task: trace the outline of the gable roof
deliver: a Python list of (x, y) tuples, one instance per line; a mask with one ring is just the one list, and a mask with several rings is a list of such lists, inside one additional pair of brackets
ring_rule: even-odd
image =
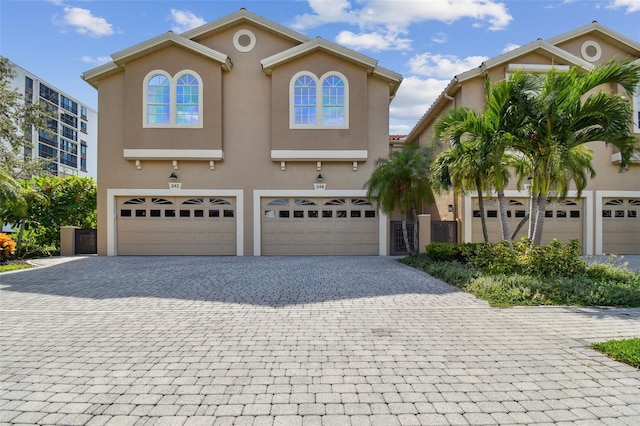
[(240, 10), (224, 17), (187, 31), (180, 34), (181, 36), (191, 40), (198, 39), (204, 36), (222, 31), (239, 23), (246, 22), (254, 24), (283, 37), (301, 43), (309, 40), (311, 38), (260, 16), (252, 13), (241, 7)]
[(593, 21), (592, 23), (546, 40), (546, 42), (553, 45), (557, 45), (574, 38), (590, 33), (597, 33), (603, 36), (615, 45), (629, 51), (635, 51), (636, 56), (640, 54), (640, 43), (621, 34), (609, 28), (602, 25), (596, 21)]
[(232, 63), (227, 55), (200, 44), (198, 40), (208, 35), (216, 33), (243, 22), (248, 22), (258, 26), (278, 35), (298, 43), (296, 46), (261, 60), (261, 65), (268, 76), (272, 69), (287, 62), (315, 51), (321, 50), (362, 66), (366, 68), (367, 72), (387, 81), (390, 86), (391, 97), (394, 96), (402, 80), (401, 75), (385, 68), (377, 66), (378, 61), (370, 57), (318, 37), (314, 39), (250, 12), (243, 8), (236, 12), (178, 35), (171, 31), (115, 53), (111, 57), (113, 62), (99, 66), (82, 74), (82, 78), (96, 88), (99, 80), (120, 70), (126, 63), (146, 55), (170, 45), (177, 45), (220, 63), (223, 69), (228, 71), (232, 68)]
[(390, 83), (391, 91), (391, 96), (394, 96), (402, 80), (401, 75), (385, 68), (377, 66), (378, 61), (375, 59), (321, 38), (317, 37), (264, 59), (260, 61), (265, 74), (270, 75), (273, 69), (283, 64), (309, 54), (316, 51), (323, 51), (354, 63), (365, 68), (369, 74), (375, 75), (386, 80)]
[(180, 46), (192, 52), (210, 59), (219, 63), (224, 70), (229, 71), (232, 66), (231, 62), (227, 55), (185, 38), (170, 31), (168, 32), (128, 48), (115, 53), (111, 55), (112, 62), (103, 65), (90, 70), (82, 74), (82, 78), (96, 88), (99, 80), (122, 69), (126, 63), (171, 45)]
[(483, 75), (494, 67), (507, 63), (529, 53), (538, 53), (549, 58), (554, 62), (559, 59), (572, 65), (588, 70), (594, 68), (593, 64), (556, 46), (573, 38), (596, 31), (621, 46), (626, 46), (625, 50), (636, 55), (640, 55), (640, 44), (617, 33), (605, 27), (595, 21), (590, 24), (544, 41), (540, 39), (485, 61), (476, 68), (464, 72), (454, 77), (425, 113), (407, 136), (407, 141), (412, 142), (424, 129), (429, 123), (437, 118), (436, 113), (444, 107), (445, 103), (454, 99), (450, 96), (463, 82)]

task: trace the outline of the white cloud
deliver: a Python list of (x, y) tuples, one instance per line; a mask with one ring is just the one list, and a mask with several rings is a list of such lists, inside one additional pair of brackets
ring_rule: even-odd
[(411, 73), (419, 75), (450, 79), (454, 76), (471, 69), (478, 67), (481, 63), (490, 58), (483, 56), (472, 56), (461, 59), (453, 55), (448, 55), (432, 54), (428, 53), (413, 56), (408, 63)]
[(344, 23), (357, 25), (362, 29), (369, 29), (382, 26), (390, 31), (403, 32), (413, 23), (435, 20), (451, 23), (464, 18), (469, 18), (488, 26), (492, 30), (500, 30), (505, 28), (513, 18), (509, 13), (504, 3), (493, 0), (458, 0), (454, 1), (446, 0), (414, 1), (399, 0), (395, 1), (383, 0), (358, 0), (354, 2), (347, 0), (308, 0), (313, 13), (295, 16), (292, 26), (300, 30), (316, 27), (328, 23)]
[(64, 7), (64, 16), (62, 24), (74, 27), (79, 34), (86, 34), (97, 37), (104, 36), (108, 36), (113, 34), (112, 25), (107, 22), (104, 18), (93, 16), (90, 10), (76, 7)]
[(431, 40), (436, 43), (441, 44), (443, 44), (447, 42), (447, 34), (442, 32), (440, 32), (433, 36)]
[(373, 51), (390, 50), (405, 50), (410, 47), (411, 39), (400, 38), (398, 34), (393, 34), (389, 33), (385, 34), (379, 33), (364, 33), (356, 34), (350, 31), (341, 31), (336, 38), (337, 43), (356, 50), (361, 50), (365, 49)]
[(111, 57), (109, 56), (102, 56), (94, 57), (86, 55), (81, 57), (81, 61), (85, 63), (94, 64), (104, 64), (111, 61)]
[(520, 45), (512, 43), (508, 43), (502, 51), (502, 53), (506, 53), (516, 49), (520, 47)]
[(640, 0), (613, 0), (611, 4), (606, 7), (613, 9), (619, 8), (626, 8), (626, 13), (631, 13), (640, 11)]
[(413, 76), (404, 79), (397, 93), (390, 106), (390, 121), (394, 123), (394, 126), (398, 126), (405, 122), (408, 126), (413, 126), (423, 115), (448, 84), (450, 80), (442, 80), (433, 78), (423, 79)]
[(171, 30), (175, 33), (181, 33), (191, 29), (202, 25), (207, 22), (201, 17), (197, 16), (191, 12), (185, 10), (171, 9), (171, 17), (174, 22)]
[(317, 27), (329, 23), (345, 23), (356, 24), (358, 16), (349, 11), (351, 5), (348, 0), (308, 0), (309, 5), (314, 12), (313, 14), (305, 14), (296, 16), (291, 26), (295, 29), (300, 30)]

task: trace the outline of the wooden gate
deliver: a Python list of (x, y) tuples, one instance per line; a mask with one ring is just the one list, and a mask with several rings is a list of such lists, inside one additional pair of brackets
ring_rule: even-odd
[(75, 255), (84, 254), (97, 254), (97, 229), (75, 229)]

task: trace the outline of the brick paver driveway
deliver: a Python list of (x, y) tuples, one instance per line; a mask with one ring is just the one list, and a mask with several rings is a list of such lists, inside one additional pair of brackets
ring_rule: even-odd
[(541, 423), (640, 424), (640, 372), (585, 347), (592, 341), (640, 335), (640, 310), (550, 307), (496, 309), (433, 278), (388, 258), (370, 257), (233, 258), (185, 257), (114, 258), (91, 257), (55, 266), (0, 276), (0, 423), (122, 425), (400, 425)]

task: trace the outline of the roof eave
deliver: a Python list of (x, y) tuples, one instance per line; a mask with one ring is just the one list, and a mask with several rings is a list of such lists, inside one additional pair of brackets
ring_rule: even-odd
[(97, 89), (99, 79), (103, 78), (118, 71), (120, 67), (113, 62), (109, 62), (84, 72), (81, 76), (81, 78), (93, 87)]
[(161, 35), (118, 52), (111, 55), (112, 59), (116, 64), (121, 65), (160, 49), (172, 44), (178, 45), (196, 53), (221, 63), (224, 67), (228, 67), (229, 59), (227, 55), (175, 34), (170, 31)]
[(199, 37), (208, 33), (220, 31), (239, 22), (250, 22), (291, 40), (302, 43), (311, 39), (303, 34), (295, 31), (243, 9), (211, 22), (187, 31), (180, 34), (181, 36), (191, 40)]
[(366, 68), (371, 74), (377, 66), (377, 60), (325, 40), (320, 38), (316, 38), (273, 55), (260, 61), (264, 72), (268, 75), (271, 73), (272, 69), (278, 66), (300, 57), (304, 56), (315, 51), (320, 50), (339, 56)]

